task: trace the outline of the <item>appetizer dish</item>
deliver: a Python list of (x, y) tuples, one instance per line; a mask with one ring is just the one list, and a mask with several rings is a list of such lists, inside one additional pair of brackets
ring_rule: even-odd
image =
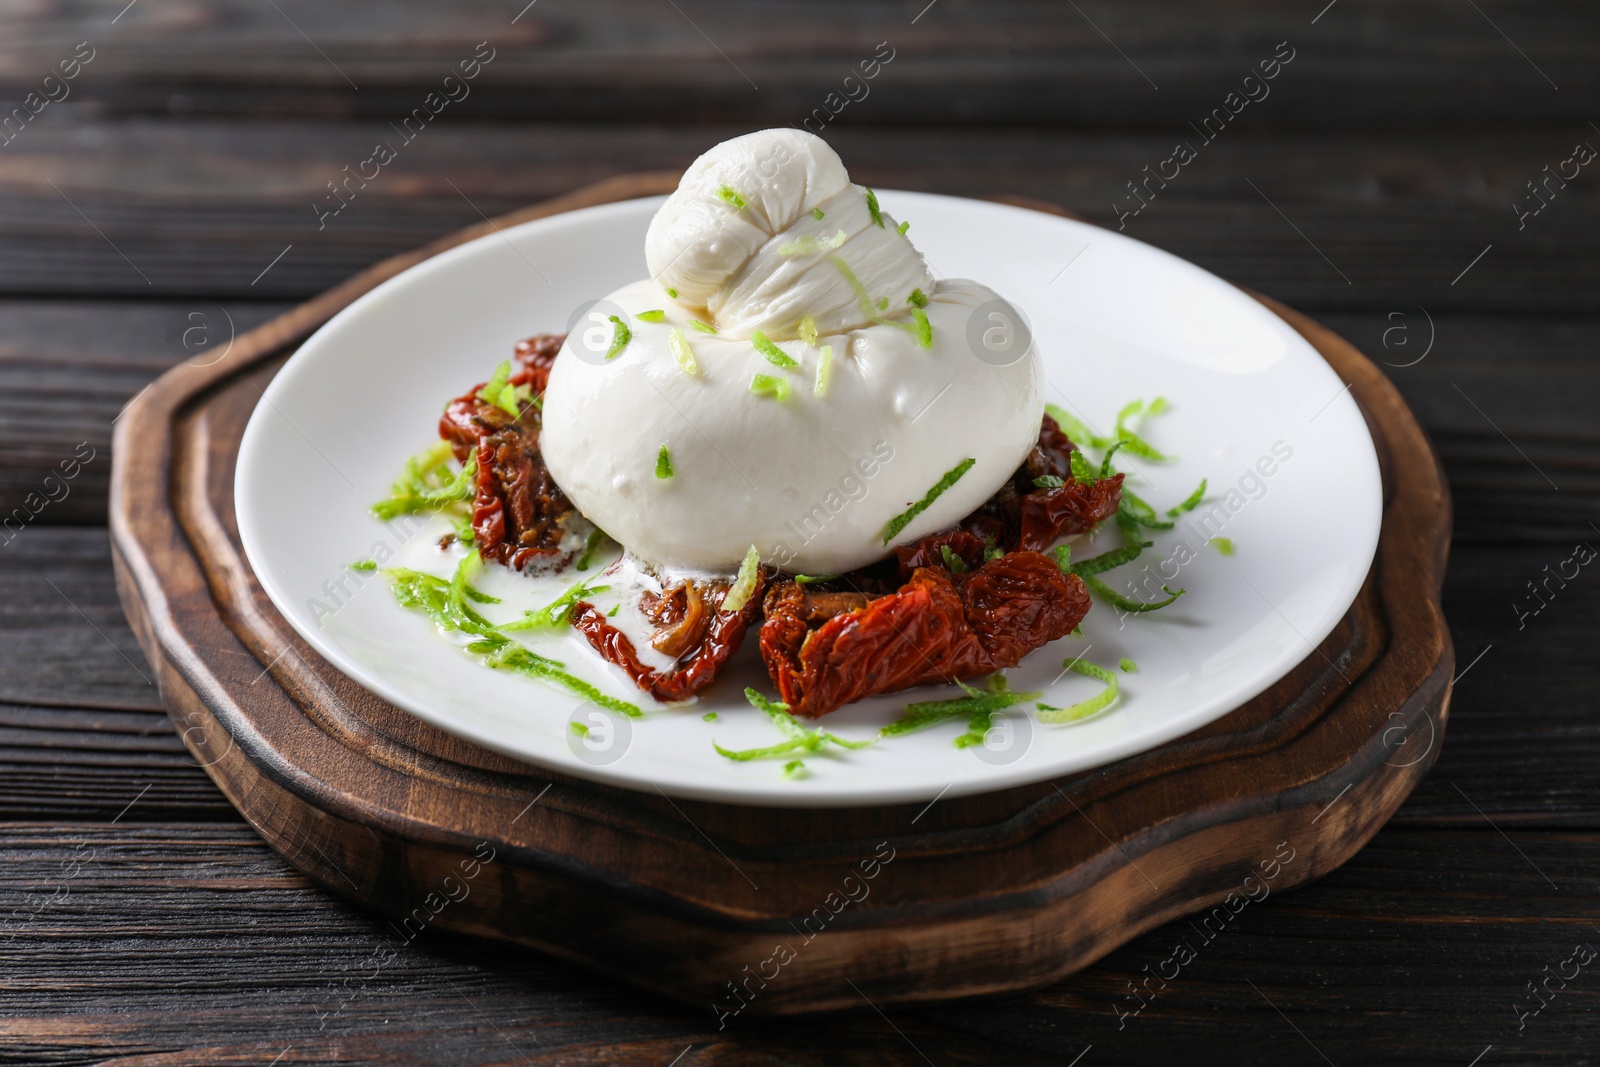
[(821, 138), (786, 128), (737, 137), (702, 154), (668, 196), (604, 204), (503, 227), (427, 259), (360, 296), (307, 340), (266, 388), (243, 439), (234, 485), (239, 532), (254, 573), (281, 616), (327, 661), (371, 691), (438, 727), (520, 759), (575, 775), (676, 796), (777, 805), (895, 803), (1004, 788), (1113, 761), (1197, 729), (1259, 693), (1308, 656), (1344, 614), (1369, 572), (1383, 507), (1376, 458), (1358, 408), (1325, 362), (1282, 318), (1207, 272), (1121, 235), (1023, 208), (860, 186)]
[[(972, 347), (969, 326), (1021, 322), (1018, 311), (979, 282), (934, 278), (907, 232), (816, 135), (778, 128), (733, 139), (700, 156), (653, 218), (645, 246), (651, 276), (609, 294), (598, 336), (542, 334), (518, 343), (512, 358), (447, 404), (438, 427), (443, 447), (418, 456), (375, 512), (382, 519), (422, 511), (452, 512), (460, 521), (439, 547), (462, 552), (451, 581), (404, 566), (386, 571), (402, 604), (424, 611), (489, 664), (546, 678), (631, 715), (638, 707), (608, 697), (524, 639), (568, 626), (657, 703), (691, 702), (752, 637), (777, 698), (749, 690), (748, 701), (773, 715), (815, 719), (869, 696), (940, 683), (961, 685), (962, 697), (914, 704), (890, 734), (965, 714), (972, 722), (964, 743), (984, 737), (993, 712), (1039, 695), (1011, 691), (1000, 673), (1076, 630), (1098, 595), (1133, 613), (1168, 607), (1183, 589), (1144, 602), (1116, 593), (1096, 575), (1134, 560), (1146, 546), (1141, 530), (1165, 528), (1204, 497), (1204, 483), (1164, 518), (1125, 487), (1113, 459), (1120, 449), (1157, 463), (1166, 458), (1127, 425), (1135, 415), (1160, 413), (1165, 400), (1128, 405), (1105, 441), (1044, 400), (1042, 361), (1032, 345)], [(572, 584), (548, 605), (495, 623), (483, 605), (501, 603), (472, 584), (482, 563)], [(1074, 656), (1068, 667), (1106, 681), (1102, 695), (1067, 708), (1034, 703), (1041, 722), (1075, 721), (1109, 706), (1118, 684), (1111, 672)], [(1120, 547), (1075, 563), (1066, 542), (1115, 517), (1127, 536)], [(841, 497), (839, 465), (870, 491), (854, 502)], [(959, 415), (923, 418), (945, 393), (959, 398)], [(806, 749), (796, 735), (775, 754)], [(1104, 455), (1091, 463), (1083, 449), (1092, 442)]]

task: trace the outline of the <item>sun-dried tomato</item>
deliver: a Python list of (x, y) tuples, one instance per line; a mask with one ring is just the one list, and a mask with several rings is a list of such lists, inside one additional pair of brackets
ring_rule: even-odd
[(760, 632), (760, 649), (769, 673), (793, 714), (816, 717), (864, 697), (937, 681), (954, 681), (1014, 666), (1028, 653), (1069, 633), (1087, 613), (1091, 602), (1081, 578), (1063, 573), (1055, 563), (1037, 552), (1016, 552), (981, 563), (969, 571), (953, 574), (941, 567), (917, 567), (898, 592), (873, 599), (861, 607), (829, 615), (814, 608), (815, 598), (840, 594), (815, 593), (790, 580), (773, 586), (764, 600), (766, 621)]
[[(480, 383), (448, 405), (439, 423), (440, 436), (451, 443), (459, 462), (477, 456), (477, 480), (473, 511), (474, 540), (481, 557), (521, 569), (536, 559), (556, 559), (565, 531), (562, 523), (575, 509), (546, 470), (539, 448), (542, 417), (538, 404), (527, 403), (518, 417), (479, 398)], [(517, 343), (511, 385), (528, 386), (534, 397), (543, 394), (551, 367), (565, 337), (559, 335), (539, 335)]]
[[(1071, 477), (1070, 454), (1076, 447), (1049, 415), (1043, 416), (1039, 440), (1014, 475), (990, 500), (960, 523), (958, 527), (1006, 551), (1042, 551), (1061, 537), (1084, 533), (1116, 513), (1120, 504), (1123, 475), (1119, 474), (1084, 484)], [(1045, 488), (1034, 485), (1035, 479), (1048, 476), (1065, 480), (1063, 487)]]
[(725, 580), (687, 580), (640, 604), (644, 613), (660, 626), (652, 645), (678, 660), (672, 668), (661, 672), (643, 663), (630, 639), (610, 624), (605, 615), (587, 602), (576, 603), (569, 617), (573, 625), (604, 658), (623, 669), (641, 689), (666, 702), (686, 700), (711, 683), (720, 667), (738, 650), (750, 625), (757, 619), (767, 575), (763, 572), (754, 593), (739, 612), (725, 612), (711, 608), (727, 594), (730, 583)]

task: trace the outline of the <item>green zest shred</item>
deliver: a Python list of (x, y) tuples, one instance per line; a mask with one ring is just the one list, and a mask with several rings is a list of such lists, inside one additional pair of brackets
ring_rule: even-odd
[(860, 749), (871, 745), (875, 741), (853, 741), (842, 738), (824, 730), (807, 728), (799, 723), (790, 713), (786, 704), (769, 700), (753, 688), (747, 688), (744, 693), (748, 701), (767, 716), (785, 739), (776, 745), (744, 750), (728, 750), (714, 743), (714, 747), (719, 754), (731, 760), (743, 762), (798, 752), (816, 752), (831, 744), (848, 749)]
[(642, 717), (642, 711), (635, 705), (606, 695), (592, 685), (566, 672), (561, 662), (539, 655), (519, 644), (484, 619), (467, 601), (494, 602), (471, 587), (469, 578), (479, 559), (475, 553), (464, 557), (451, 581), (403, 568), (390, 568), (383, 572), (390, 580), (396, 599), (402, 606), (423, 611), (442, 631), (467, 633), (478, 638), (465, 648), (470, 653), (483, 656), (483, 663), (492, 668), (512, 671), (558, 684), (594, 703), (633, 717)]
[(898, 235), (905, 236), (909, 229), (910, 224), (909, 221), (902, 221), (896, 228)]
[(1147, 411), (1142, 400), (1132, 401), (1119, 412), (1115, 426), (1116, 439), (1124, 444), (1131, 453), (1152, 461), (1164, 461), (1175, 458), (1157, 450), (1127, 426), (1127, 421), (1142, 414), (1155, 415), (1165, 410), (1168, 406), (1166, 399), (1158, 396), (1149, 406)]
[(718, 333), (717, 327), (703, 321), (695, 319), (689, 319), (688, 325), (699, 332), (707, 334), (714, 335)]
[(665, 320), (665, 311), (662, 309), (653, 309), (639, 312), (635, 317), (641, 321), (650, 322), (660, 322)]
[(1117, 678), (1110, 671), (1079, 658), (1063, 662), (1064, 668), (1085, 676), (1096, 678), (1106, 684), (1107, 688), (1088, 700), (1060, 708), (1041, 703), (1036, 703), (1037, 717), (1041, 722), (1056, 724), (1074, 722), (1090, 717), (1113, 703), (1117, 699), (1119, 688)]
[(675, 289), (667, 286), (664, 290), (669, 297), (676, 300), (678, 296), (678, 291)]
[(787, 380), (771, 375), (758, 373), (754, 375), (751, 381), (749, 391), (754, 394), (768, 396), (780, 402), (786, 400), (790, 394), (790, 386)]
[(673, 328), (669, 335), (669, 347), (676, 362), (683, 373), (691, 377), (699, 376), (699, 366), (687, 339), (680, 329)]
[(771, 363), (780, 368), (787, 369), (797, 368), (799, 364), (774, 343), (768, 339), (762, 331), (756, 330), (751, 333), (751, 341), (754, 348)]
[(833, 236), (826, 238), (819, 238), (803, 235), (781, 245), (776, 249), (779, 254), (788, 256), (814, 254), (824, 251), (831, 251), (843, 245), (848, 237), (842, 229), (836, 231)]
[(821, 208), (814, 208), (811, 213), (816, 220), (820, 221), (825, 218), (825, 214)]
[(718, 196), (726, 203), (738, 210), (743, 210), (747, 205), (746, 199), (729, 185), (724, 184), (718, 188)]
[(794, 576), (793, 580), (798, 584), (803, 585), (826, 582), (835, 580), (841, 576), (836, 574), (805, 575), (801, 574)]
[(577, 570), (582, 571), (587, 570), (592, 564), (594, 555), (602, 544), (607, 540), (607, 535), (599, 527), (594, 527), (587, 533), (584, 545), (576, 561), (575, 566)]
[(719, 610), (724, 613), (737, 613), (745, 607), (757, 587), (761, 571), (760, 555), (753, 543), (748, 549), (742, 561), (736, 578), (724, 597)]
[(523, 618), (497, 627), (498, 631), (505, 633), (546, 630), (551, 631), (559, 630), (568, 624), (572, 609), (577, 602), (609, 590), (609, 585), (590, 585), (581, 580), (545, 607), (526, 612)]
[(1226, 557), (1230, 557), (1234, 555), (1235, 551), (1234, 545), (1231, 539), (1224, 537), (1213, 537), (1209, 542), (1221, 554)]
[(1089, 462), (1081, 450), (1075, 449), (1069, 453), (1070, 472), (1074, 481), (1087, 485), (1093, 485), (1098, 479), (1095, 469)]
[(614, 326), (612, 342), (606, 354), (606, 360), (612, 360), (622, 353), (631, 339), (631, 331), (627, 324), (618, 316), (613, 315), (608, 317)]
[(913, 309), (912, 316), (915, 328), (915, 337), (920, 348), (929, 349), (933, 346), (933, 329), (926, 313), (921, 307)]
[(863, 186), (866, 201), (873, 224), (880, 228), (885, 228), (885, 224), (876, 195), (872, 189)]
[[(1119, 507), (1119, 523), (1122, 515), (1126, 514), (1133, 524), (1152, 529), (1166, 530), (1174, 528), (1175, 523), (1161, 518), (1152, 506), (1124, 486)], [(1124, 528), (1128, 528), (1128, 524), (1123, 522)]]
[(923, 308), (927, 306), (928, 301), (927, 297), (920, 288), (915, 288), (908, 297), (906, 302), (914, 307)]
[(470, 457), (460, 471), (452, 474), (449, 469), (453, 459), (453, 450), (447, 441), (438, 441), (423, 452), (407, 460), (400, 477), (392, 484), (389, 497), (372, 505), (371, 513), (381, 520), (388, 521), (403, 515), (427, 511), (438, 511), (456, 502), (469, 500), (474, 496), (477, 470), (475, 456)]
[(1137, 664), (1128, 657), (1122, 657), (1119, 661), (1119, 668), (1125, 673), (1135, 673), (1138, 669)]
[(1115, 607), (1129, 613), (1143, 613), (1161, 609), (1175, 602), (1187, 590), (1181, 589), (1175, 592), (1163, 585), (1162, 590), (1168, 594), (1165, 600), (1147, 602), (1138, 600), (1119, 593), (1097, 577), (1090, 575), (1083, 575), (1083, 580), (1090, 590)]
[(378, 564), (374, 561), (370, 559), (362, 559), (348, 565), (350, 569), (360, 572), (372, 572), (377, 570)]
[(1025, 701), (1036, 700), (1041, 694), (1037, 692), (1013, 692), (1003, 674), (997, 673), (990, 678), (986, 689), (977, 689), (960, 681), (956, 683), (966, 695), (951, 699), (907, 704), (904, 716), (880, 730), (880, 737), (897, 736), (917, 731), (962, 715), (969, 716), (969, 730), (954, 742), (959, 747), (981, 744), (995, 712)]
[(904, 512), (891, 519), (885, 528), (882, 537), (882, 544), (886, 545), (919, 515), (934, 503), (940, 495), (956, 483), (977, 461), (970, 457), (963, 460), (940, 478), (924, 497)]
[(1208, 479), (1202, 479), (1201, 483), (1192, 494), (1179, 504), (1167, 510), (1168, 517), (1176, 517), (1184, 513), (1194, 510), (1203, 500), (1208, 484)]
[(782, 772), (785, 778), (794, 779), (804, 777), (806, 774), (804, 760), (791, 760), (784, 765)]
[(813, 389), (814, 395), (822, 398), (826, 395), (831, 378), (833, 350), (831, 345), (823, 345), (820, 350)]
[(797, 329), (798, 336), (809, 346), (815, 346), (818, 338), (818, 334), (816, 324), (812, 316), (808, 314), (801, 319)]
[(490, 379), (478, 390), (477, 398), (500, 409), (515, 418), (520, 416), (522, 403), (531, 399), (531, 387), (526, 385), (512, 386), (509, 381), (511, 374), (511, 361), (505, 360), (498, 365)]
[(1102, 449), (1114, 445), (1114, 441), (1094, 433), (1080, 420), (1060, 406), (1053, 404), (1046, 404), (1046, 411), (1068, 437), (1077, 445)]
[(717, 721), (719, 717), (717, 712), (713, 711), (709, 711), (702, 715), (702, 720), (706, 722), (713, 722)]
[(675, 475), (667, 443), (663, 443), (658, 452), (655, 467), (655, 478), (660, 479), (670, 479)]

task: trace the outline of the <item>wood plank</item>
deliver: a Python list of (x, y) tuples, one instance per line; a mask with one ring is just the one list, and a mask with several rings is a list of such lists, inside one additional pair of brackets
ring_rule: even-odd
[[(1511, 203), (1546, 166), (1557, 167), (1580, 139), (1600, 140), (1587, 126), (1519, 126), (1466, 131), (1314, 134), (1248, 125), (1248, 113), (1207, 145), (1179, 118), (1161, 131), (1132, 133), (980, 128), (843, 128), (829, 137), (863, 183), (973, 196), (1010, 193), (1061, 203), (1112, 229), (1137, 200), (1128, 185), (1163, 165), (1180, 139), (1199, 145), (1197, 158), (1127, 222), (1126, 232), (1306, 311), (1391, 308), (1397, 303), (1443, 312), (1600, 313), (1600, 197), (1593, 182), (1573, 181), (1521, 229)], [(400, 141), (388, 124), (247, 123), (114, 121), (62, 114), (0, 151), (0, 294), (303, 300), (377, 261), (465, 225), (620, 172), (680, 168), (718, 139), (748, 131), (748, 126), (693, 127), (524, 125), (514, 129), (440, 120), (369, 183), (320, 229), (313, 204), (339, 205), (326, 184), (361, 165), (379, 140)]]
[[(1594, 320), (1586, 317), (1524, 318), (1454, 313), (1398, 301), (1367, 311), (1324, 314), (1321, 319), (1379, 361), (1410, 403), (1441, 454), (1456, 500), (1456, 542), (1517, 540), (1563, 543), (1596, 533), (1589, 523), (1600, 523), (1600, 435), (1593, 413), (1600, 405), (1600, 369), (1593, 357)], [(184, 353), (180, 342), (187, 327), (192, 345), (208, 338), (218, 346), (189, 355), (201, 363), (222, 349), (230, 327), (241, 333), (284, 309), (280, 304), (195, 301), (0, 300), (0, 554), (33, 508), (30, 524), (104, 523), (113, 422), (124, 404)], [(81, 454), (84, 445), (94, 456), (70, 482), (61, 479), (60, 465)], [(1421, 362), (1405, 367), (1425, 351), (1431, 335), (1435, 347)]]
[[(1387, 830), (1340, 872), (1292, 893), (1263, 894), (1202, 930), (1182, 920), (1140, 937), (1086, 972), (1037, 993), (879, 1015), (870, 1009), (828, 1019), (770, 1023), (734, 1016), (721, 1031), (712, 1013), (681, 1009), (558, 961), (430, 929), (405, 943), (386, 922), (330, 897), (284, 865), (244, 827), (175, 824), (166, 826), (9, 826), (0, 844), (0, 956), (6, 960), (0, 1040), (13, 1055), (41, 1065), (159, 1054), (162, 1062), (313, 1063), (666, 1063), (688, 1049), (681, 1062), (886, 1063), (1069, 1063), (1092, 1044), (1084, 1063), (1150, 1064), (1182, 1046), (1187, 1064), (1255, 1064), (1372, 1062), (1375, 1048), (1397, 1060), (1467, 1064), (1492, 1044), (1487, 1062), (1570, 1062), (1600, 1039), (1593, 984), (1585, 970), (1519, 1031), (1513, 1004), (1533, 1005), (1525, 986), (1557, 970), (1578, 942), (1597, 943), (1588, 888), (1600, 874), (1600, 834)], [(1160, 970), (1170, 978), (1138, 1016), (1118, 1019), (1136, 1006), (1128, 985)], [(1195, 955), (1173, 978), (1173, 948), (1183, 941)]]
[(109, 545), (105, 529), (37, 526), (26, 530), (3, 548), (5, 565), (0, 568), (0, 701), (16, 704), (137, 711), (161, 709), (150, 666), (145, 661), (121, 611), (111, 571)]
[[(1295, 59), (1272, 84), (1272, 121), (1287, 128), (1541, 120), (1583, 124), (1600, 83), (1595, 57), (1600, 18), (1591, 6), (1571, 2), (1487, 3), (1479, 13), (1448, 0), (1346, 0), (1330, 11), (1288, 0), (1193, 4), (1177, 0), (1086, 4), (1076, 11), (1036, 0), (928, 5), (924, 0), (774, 0), (732, 11), (697, 0), (678, 5), (630, 4), (617, 0), (533, 7), (476, 0), (448, 6), (368, 0), (330, 5), (286, 0), (275, 9), (245, 0), (195, 0), (179, 10), (140, 4), (114, 20), (102, 8), (23, 7), (11, 13), (0, 53), (0, 84), (18, 99), (86, 38), (97, 48), (70, 98), (122, 113), (395, 118), (408, 112), (484, 40), (495, 55), (461, 103), (476, 119), (587, 121), (736, 121), (746, 125), (798, 123), (818, 108), (839, 112), (838, 124), (1067, 124), (1122, 128), (1199, 119), (1288, 40)], [(893, 60), (865, 85), (843, 83), (882, 43)]]

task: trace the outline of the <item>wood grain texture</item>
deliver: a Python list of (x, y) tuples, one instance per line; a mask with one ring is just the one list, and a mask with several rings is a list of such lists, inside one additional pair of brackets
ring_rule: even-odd
[[(727, 1015), (847, 1008), (861, 996), (889, 1004), (1037, 986), (1083, 966), (1144, 929), (1223, 898), (1278, 847), (1307, 853), (1281, 885), (1302, 883), (1346, 861), (1396, 809), (1437, 755), (1436, 744), (1401, 758), (1391, 743), (1395, 731), (1442, 733), (1453, 659), (1437, 601), (1449, 531), (1449, 500), (1429, 444), (1384, 376), (1344, 341), (1296, 313), (1271, 305), (1336, 366), (1369, 416), (1385, 469), (1385, 531), (1373, 574), (1347, 618), (1305, 662), (1255, 700), (1184, 740), (1075, 778), (957, 800), (844, 811), (774, 810), (656, 798), (531, 770), (426, 727), (338, 675), (288, 631), (252, 580), (232, 527), (232, 461), (244, 423), (283, 351), (367, 288), (439, 249), (488, 231), (489, 223), (373, 270), (249, 335), (213, 367), (180, 366), (132, 403), (119, 424), (111, 517), (120, 588), (140, 642), (161, 676), (163, 696), (188, 745), (235, 804), (279, 852), (329, 886), (391, 913), (541, 948)], [(670, 176), (619, 178), (500, 221), (505, 224), (670, 187)], [(482, 893), (450, 910), (431, 906), (445, 877), (497, 861)], [(791, 936), (804, 938), (776, 978), (755, 974)], [(885, 875), (846, 913), (838, 888), (861, 892), (863, 871)], [(269, 684), (250, 665), (216, 651), (248, 652), (266, 666)]]
[[(327, 185), (369, 157), (379, 139), (397, 140), (385, 121), (356, 124), (108, 121), (46, 112), (25, 135), (0, 151), (0, 294), (216, 300), (304, 300), (344, 280), (383, 256), (402, 253), (459, 227), (621, 172), (681, 169), (703, 150), (750, 127), (578, 126), (530, 124), (510, 130), (442, 116), (320, 228), (313, 205), (338, 206)], [(1581, 177), (1521, 229), (1511, 203), (1585, 138), (1600, 148), (1600, 136), (1583, 124), (1525, 124), (1468, 131), (1309, 133), (1256, 127), (1248, 110), (1192, 162), (1127, 225), (1125, 232), (1308, 311), (1428, 307), (1430, 311), (1600, 313), (1600, 186)], [(1065, 205), (1092, 221), (1117, 228), (1116, 204), (1137, 205), (1127, 185), (1171, 155), (1178, 140), (1199, 141), (1183, 116), (1158, 131), (1090, 131), (1025, 128), (842, 128), (828, 136), (859, 180), (877, 186), (986, 198), (1005, 191)], [(1454, 281), (1490, 243), (1495, 248), (1454, 285)], [(99, 145), (93, 165), (82, 159), (85, 141)]]
[[(1274, 1066), (1322, 1063), (1318, 1049), (1337, 1064), (1467, 1064), (1493, 1043), (1485, 1063), (1583, 1063), (1600, 1037), (1595, 987), (1577, 980), (1519, 1031), (1513, 1004), (1531, 1003), (1525, 986), (1581, 942), (1596, 943), (1591, 887), (1600, 874), (1598, 835), (1387, 828), (1345, 866), (1311, 885), (1253, 902), (1209, 937), (1180, 920), (1141, 935), (1091, 968), (1037, 992), (878, 1013), (867, 1006), (827, 1019), (763, 1020), (743, 1015), (721, 1030), (707, 1014), (616, 983), (560, 960), (431, 929), (404, 946), (386, 919), (329, 895), (273, 855), (245, 825), (8, 825), (0, 849), (0, 1062), (19, 1064), (269, 1064), (282, 1053), (280, 1064), (668, 1064), (683, 1052), (683, 1064), (926, 1064), (1067, 1064), (1092, 1044), (1082, 1063), (1149, 1065), (1181, 1049), (1183, 1064)], [(1128, 985), (1160, 970), (1169, 981), (1136, 1017)], [(1173, 949), (1186, 942), (1196, 956), (1173, 978)]]
[[(838, 125), (989, 124), (1144, 126), (1204, 115), (1287, 40), (1295, 58), (1271, 86), (1275, 125), (1288, 128), (1548, 121), (1583, 124), (1600, 84), (1595, 62), (1600, 20), (1591, 6), (1567, 0), (1484, 4), (1482, 13), (1448, 0), (1344, 0), (1331, 12), (1289, 0), (1241, 0), (1222, 7), (1164, 0), (1067, 6), (1037, 0), (941, 1), (930, 9), (926, 0), (771, 0), (748, 6), (697, 0), (675, 5), (606, 0), (531, 7), (483, 0), (440, 6), (363, 0), (332, 5), (285, 0), (275, 8), (240, 0), (193, 0), (178, 8), (139, 4), (116, 21), (97, 7), (22, 5), (8, 13), (8, 37), (0, 46), (0, 86), (26, 91), (85, 38), (98, 52), (75, 86), (77, 99), (126, 114), (397, 118), (486, 41), (495, 53), (462, 104), (479, 120), (737, 122), (745, 126), (798, 123), (819, 107), (838, 111)], [(863, 86), (843, 83), (882, 43), (893, 60)], [(829, 104), (830, 91), (859, 102)]]

